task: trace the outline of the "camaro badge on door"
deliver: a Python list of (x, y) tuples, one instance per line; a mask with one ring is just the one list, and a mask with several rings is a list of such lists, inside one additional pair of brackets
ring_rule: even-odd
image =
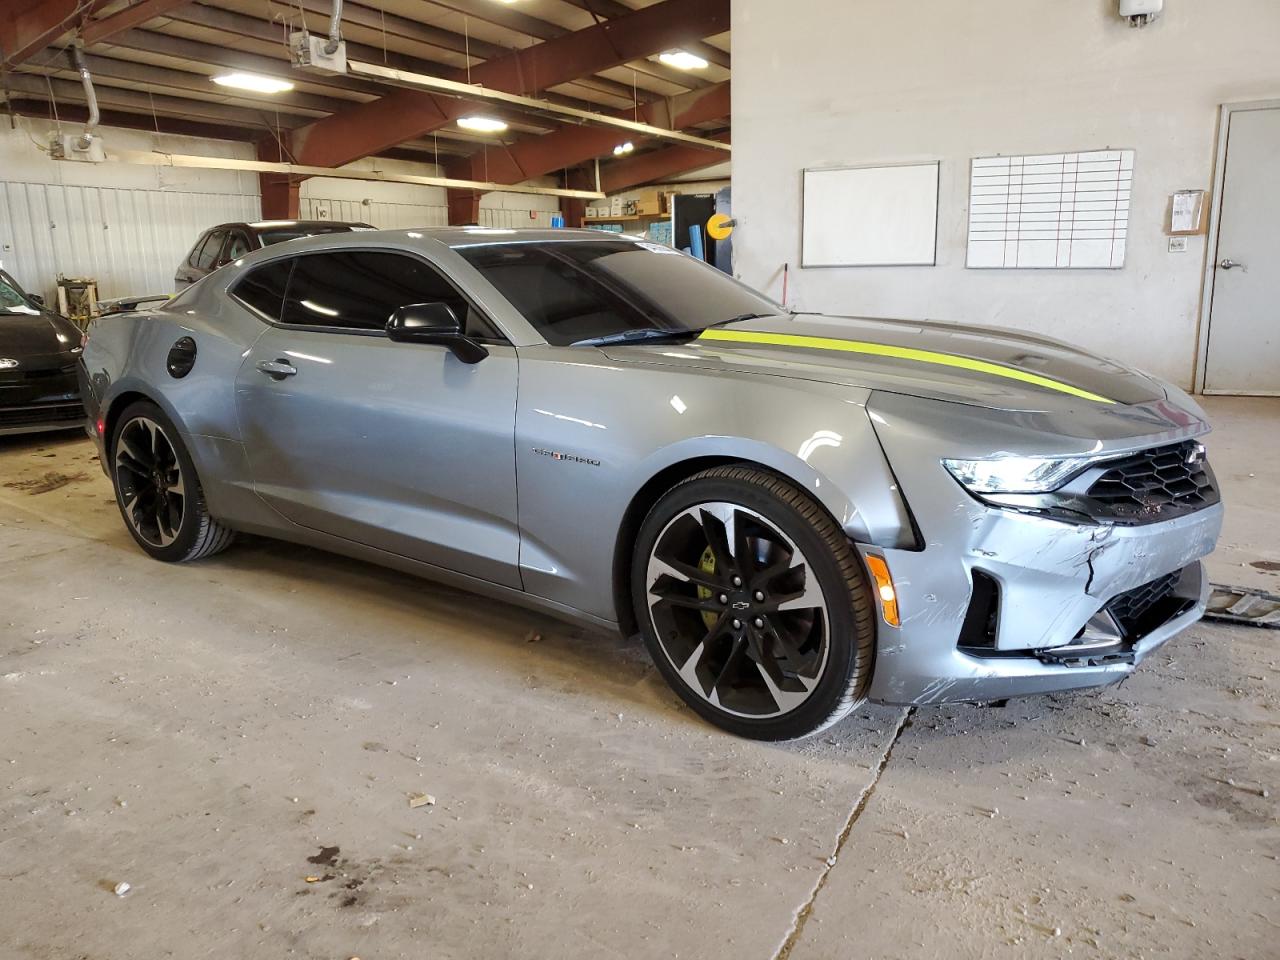
[(594, 466), (600, 466), (601, 462), (597, 459), (583, 457), (558, 451), (554, 451), (543, 448), (532, 448), (532, 452), (536, 454), (549, 457), (555, 460), (579, 463)]

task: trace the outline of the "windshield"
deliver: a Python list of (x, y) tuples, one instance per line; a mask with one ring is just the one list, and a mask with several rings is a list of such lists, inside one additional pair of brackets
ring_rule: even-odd
[(778, 305), (707, 264), (663, 245), (625, 240), (570, 240), (488, 243), (457, 247), (457, 251), (509, 300), (551, 345), (569, 345), (595, 341), (642, 342), (647, 333), (692, 336), (709, 326), (751, 316), (773, 316), (782, 312)]
[(30, 304), (15, 280), (6, 273), (0, 272), (0, 315), (39, 315), (40, 311)]
[(258, 234), (264, 246), (300, 238), (340, 232), (348, 232), (359, 229), (372, 229), (371, 227), (346, 223), (315, 223), (313, 224), (295, 224), (288, 227), (260, 230)]

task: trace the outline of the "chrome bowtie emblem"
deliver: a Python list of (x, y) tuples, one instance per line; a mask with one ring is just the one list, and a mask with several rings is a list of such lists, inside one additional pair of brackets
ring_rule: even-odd
[(11, 369), (16, 367), (20, 364), (16, 359), (8, 358), (0, 358), (0, 369)]
[(749, 609), (750, 605), (749, 602), (743, 601), (736, 601), (731, 605), (734, 610), (744, 610)]

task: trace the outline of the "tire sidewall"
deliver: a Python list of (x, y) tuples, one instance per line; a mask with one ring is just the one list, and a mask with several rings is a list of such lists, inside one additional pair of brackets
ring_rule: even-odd
[[(148, 401), (136, 401), (124, 409), (116, 421), (108, 447), (108, 467), (118, 509), (127, 530), (136, 543), (153, 558), (167, 562), (177, 562), (187, 557), (193, 549), (201, 527), (200, 514), (203, 509), (203, 499), (193, 461), (177, 428), (160, 407)], [(168, 546), (158, 547), (149, 543), (138, 534), (126, 513), (117, 477), (115, 464), (117, 444), (126, 425), (139, 417), (145, 417), (160, 425), (172, 446), (182, 471), (184, 484), (187, 490), (181, 522), (176, 539)]]
[[(854, 604), (849, 587), (831, 550), (811, 524), (791, 506), (757, 485), (730, 478), (706, 477), (689, 480), (673, 488), (657, 502), (643, 521), (635, 542), (632, 564), (632, 602), (644, 641), (659, 671), (684, 701), (702, 717), (738, 735), (761, 740), (788, 740), (805, 736), (826, 725), (847, 695), (858, 671), (869, 673), (870, 664), (859, 663)], [(802, 705), (789, 713), (769, 718), (746, 718), (717, 708), (688, 687), (658, 640), (651, 613), (648, 594), (647, 565), (657, 538), (672, 517), (692, 505), (707, 502), (730, 502), (756, 511), (786, 534), (801, 549), (827, 600), (828, 656), (819, 684)]]

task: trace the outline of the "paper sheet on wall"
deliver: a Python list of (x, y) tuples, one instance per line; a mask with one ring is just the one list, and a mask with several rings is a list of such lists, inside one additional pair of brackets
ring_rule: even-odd
[(967, 266), (971, 268), (1121, 268), (1124, 262), (1134, 155), (1131, 149), (1025, 156), (975, 158), (971, 162)]

